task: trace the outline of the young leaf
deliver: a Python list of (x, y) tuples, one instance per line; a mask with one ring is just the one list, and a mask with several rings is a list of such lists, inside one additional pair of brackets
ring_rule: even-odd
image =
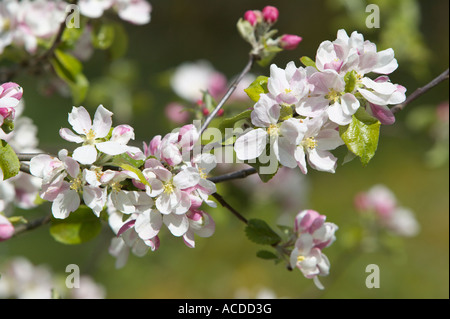
[(276, 244), (281, 241), (281, 239), (278, 234), (273, 231), (268, 225), (265, 221), (258, 219), (250, 219), (245, 230), (248, 239), (258, 244), (267, 245), (272, 245)]
[(95, 23), (91, 35), (91, 42), (94, 48), (102, 50), (106, 50), (111, 46), (114, 41), (115, 35), (115, 29), (114, 24), (110, 23)]
[(317, 68), (315, 62), (310, 58), (306, 56), (304, 56), (300, 58), (301, 63), (305, 65), (306, 66), (311, 66), (315, 68)]
[[(6, 141), (0, 140), (0, 180), (5, 180), (14, 176), (18, 174), (20, 170), (20, 162), (16, 154), (10, 145)], [(1, 178), (3, 175), (3, 179)]]
[(354, 70), (347, 72), (344, 77), (345, 85), (345, 92), (351, 93), (352, 92), (353, 92), (356, 86), (357, 80), (357, 72)]
[(260, 258), (263, 259), (269, 260), (274, 259), (278, 259), (278, 256), (275, 254), (269, 251), (265, 250), (259, 250), (256, 255)]
[(83, 205), (75, 211), (71, 213), (66, 219), (60, 219), (52, 218), (50, 229), (51, 236), (57, 241), (64, 244), (72, 245), (84, 243), (96, 237), (101, 232), (101, 222), (99, 218), (97, 218), (90, 208)]
[(227, 118), (222, 121), (219, 125), (218, 129), (223, 133), (224, 133), (226, 128), (234, 128), (234, 125), (239, 121), (247, 119), (250, 119), (250, 117), (252, 110), (246, 110), (230, 118)]
[(83, 101), (86, 96), (87, 91), (89, 84), (87, 79), (82, 72), (82, 65), (80, 61), (73, 56), (69, 54), (57, 49), (55, 52), (55, 58), (51, 58), (51, 63), (57, 75), (64, 81), (68, 84), (71, 90), (73, 100), (74, 104), (79, 104)]
[(363, 166), (367, 165), (368, 163), (375, 154), (377, 148), (381, 123), (376, 119), (372, 117), (361, 108), (352, 117), (352, 122), (348, 125), (340, 128), (340, 135), (350, 151), (359, 157)]
[(268, 77), (264, 76), (258, 76), (250, 85), (247, 89), (243, 89), (251, 99), (255, 102), (256, 102), (260, 99), (260, 94), (267, 93), (268, 91), (267, 87)]

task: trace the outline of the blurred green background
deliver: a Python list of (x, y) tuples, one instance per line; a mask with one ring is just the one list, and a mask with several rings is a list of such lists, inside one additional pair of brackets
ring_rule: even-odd
[[(272, 225), (291, 222), (300, 209), (309, 208), (327, 215), (327, 220), (338, 224), (337, 241), (324, 251), (331, 263), (331, 275), (320, 279), (327, 289), (320, 291), (297, 270), (288, 272), (283, 265), (256, 258), (256, 252), (262, 248), (246, 239), (243, 224), (222, 208), (207, 210), (216, 222), (216, 231), (212, 238), (197, 238), (195, 250), (187, 248), (180, 238), (162, 235), (160, 249), (140, 258), (131, 255), (126, 266), (118, 271), (114, 266), (115, 260), (107, 251), (112, 233), (107, 227), (94, 241), (75, 246), (67, 246), (56, 242), (50, 237), (47, 226), (0, 244), (0, 260), (23, 254), (35, 264), (46, 264), (57, 273), (63, 273), (67, 264), (74, 263), (106, 288), (108, 298), (213, 298), (256, 297), (264, 289), (269, 289), (277, 298), (449, 298), (449, 203), (448, 158), (432, 161), (428, 153), (437, 142), (428, 123), (420, 126), (416, 122), (421, 114), (432, 114), (439, 104), (448, 102), (448, 82), (444, 82), (400, 112), (395, 125), (383, 127), (377, 153), (366, 168), (356, 160), (339, 167), (334, 175), (311, 170), (306, 177), (298, 175), (301, 194), (287, 193), (283, 195), (301, 198), (297, 206), (282, 204), (275, 193), (280, 184), (270, 183), (264, 187), (267, 196), (254, 196), (234, 183), (219, 185), (220, 193), (247, 218), (263, 218)], [(299, 58), (304, 55), (314, 58), (318, 45), (325, 40), (335, 40), (337, 29), (344, 28), (349, 34), (355, 29), (377, 44), (378, 50), (393, 47), (400, 66), (391, 76), (392, 82), (404, 85), (409, 94), (448, 68), (449, 53), (448, 0), (424, 1), (403, 0), (391, 1), (336, 1), (288, 0), (264, 1), (152, 0), (152, 20), (147, 26), (136, 26), (124, 23), (130, 37), (128, 51), (124, 59), (111, 65), (103, 52), (97, 52), (83, 67), (93, 88), (111, 77), (119, 81), (132, 97), (128, 104), (123, 102), (118, 105), (132, 115), (126, 122), (135, 128), (137, 146), (157, 134), (165, 134), (175, 127), (164, 117), (164, 106), (176, 98), (168, 86), (169, 72), (183, 62), (205, 59), (229, 78), (240, 72), (247, 60), (248, 44), (241, 40), (235, 26), (238, 19), (249, 9), (261, 9), (267, 4), (279, 8), (280, 16), (276, 26), (280, 34), (287, 33), (301, 35), (303, 40), (297, 49), (280, 53), (273, 62), (283, 68), (290, 60), (300, 65)], [(357, 252), (350, 250), (352, 230), (358, 226), (358, 216), (353, 206), (353, 196), (379, 183), (389, 186), (402, 205), (413, 210), (421, 226), (420, 235), (407, 239), (393, 239), (395, 249), (390, 252), (380, 251)], [(58, 137), (58, 129), (67, 126), (67, 114), (72, 108), (72, 99), (57, 95), (43, 96), (40, 82), (30, 77), (15, 78), (25, 89), (26, 113), (39, 127), (40, 148), (53, 153), (60, 147), (73, 147)], [(111, 89), (96, 94), (93, 90), (83, 105), (93, 114), (101, 97), (107, 109), (117, 87), (111, 84)], [(380, 29), (367, 29), (365, 8), (370, 2), (380, 5)], [(365, 285), (367, 264), (378, 264), (381, 272), (380, 289), (368, 289)], [(50, 207), (45, 205), (36, 210), (22, 213), (30, 219), (40, 216)], [(257, 75), (269, 75), (268, 69), (257, 66), (251, 72)], [(121, 124), (121, 120), (115, 117), (115, 124)]]

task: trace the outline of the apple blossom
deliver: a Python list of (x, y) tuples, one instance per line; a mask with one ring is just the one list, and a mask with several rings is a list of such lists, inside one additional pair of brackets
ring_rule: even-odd
[(302, 41), (302, 37), (296, 35), (288, 34), (284, 34), (284, 35), (280, 37), (279, 41), (280, 45), (280, 47), (286, 50), (293, 50), (297, 48), (298, 44)]
[(15, 109), (18, 105), (22, 97), (23, 90), (18, 84), (11, 82), (7, 82), (9, 83), (4, 83), (0, 85), (0, 128), (6, 119), (10, 121), (14, 120), (15, 114)]
[(273, 6), (267, 6), (263, 8), (262, 13), (262, 14), (264, 21), (270, 24), (274, 24), (278, 19), (279, 13), (277, 8)]
[(141, 25), (149, 23), (151, 18), (150, 15), (152, 7), (146, 0), (81, 0), (77, 3), (80, 9), (80, 13), (85, 16), (91, 18), (99, 18), (105, 13), (103, 12), (112, 8), (117, 12), (120, 18), (131, 23)]
[(3, 241), (7, 240), (13, 236), (14, 232), (14, 227), (9, 220), (5, 216), (0, 213), (0, 242)]
[(267, 85), (269, 93), (272, 95), (279, 104), (294, 104), (298, 103), (300, 99), (308, 93), (309, 87), (308, 83), (306, 81), (306, 72), (304, 68), (297, 68), (294, 62), (289, 62), (284, 70), (278, 67), (274, 63), (270, 67), (270, 76)]
[(249, 10), (244, 13), (244, 20), (248, 21), (252, 26), (255, 26), (257, 22), (257, 15), (254, 10)]

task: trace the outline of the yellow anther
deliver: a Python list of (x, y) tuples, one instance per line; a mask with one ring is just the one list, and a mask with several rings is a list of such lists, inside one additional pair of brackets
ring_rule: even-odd
[(279, 133), (279, 129), (277, 125), (276, 124), (272, 124), (268, 127), (267, 132), (268, 134), (272, 136), (277, 136)]
[(329, 100), (335, 102), (337, 102), (339, 99), (341, 95), (341, 93), (336, 91), (337, 90), (331, 89), (330, 89), (328, 94), (325, 97)]
[(302, 145), (305, 147), (309, 148), (311, 150), (317, 147), (317, 142), (314, 137), (309, 137), (304, 139), (303, 138)]
[(169, 194), (173, 193), (174, 189), (174, 187), (172, 183), (170, 182), (166, 182), (168, 183), (165, 183), (163, 187), (164, 189), (164, 193)]

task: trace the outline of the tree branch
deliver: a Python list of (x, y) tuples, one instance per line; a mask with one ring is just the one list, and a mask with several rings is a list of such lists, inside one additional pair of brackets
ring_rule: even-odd
[(204, 132), (218, 112), (225, 103), (229, 98), (236, 88), (239, 83), (243, 78), (250, 70), (252, 67), (255, 60), (255, 56), (252, 54), (249, 55), (249, 60), (244, 68), (237, 78), (232, 83), (227, 91), (224, 96), (213, 111), (210, 114), (206, 119), (200, 130), (200, 135)]
[(248, 223), (247, 219), (243, 216), (230, 205), (226, 202), (222, 196), (217, 193), (213, 193), (212, 196), (225, 208), (226, 208), (240, 220), (246, 224), (248, 224)]
[(410, 94), (404, 102), (393, 107), (391, 110), (392, 113), (395, 113), (404, 109), (404, 107), (428, 91), (432, 88), (445, 80), (449, 79), (449, 69), (448, 69), (442, 73), (437, 77), (424, 86), (417, 89), (411, 94)]
[(15, 227), (15, 231), (13, 236), (16, 236), (30, 230), (33, 230), (39, 227), (49, 223), (51, 220), (51, 216), (50, 214), (43, 217), (34, 220), (25, 224)]
[(210, 177), (207, 179), (215, 183), (218, 183), (231, 180), (237, 179), (241, 179), (253, 174), (257, 173), (256, 169), (252, 167), (253, 168), (249, 168), (234, 172), (218, 176)]

